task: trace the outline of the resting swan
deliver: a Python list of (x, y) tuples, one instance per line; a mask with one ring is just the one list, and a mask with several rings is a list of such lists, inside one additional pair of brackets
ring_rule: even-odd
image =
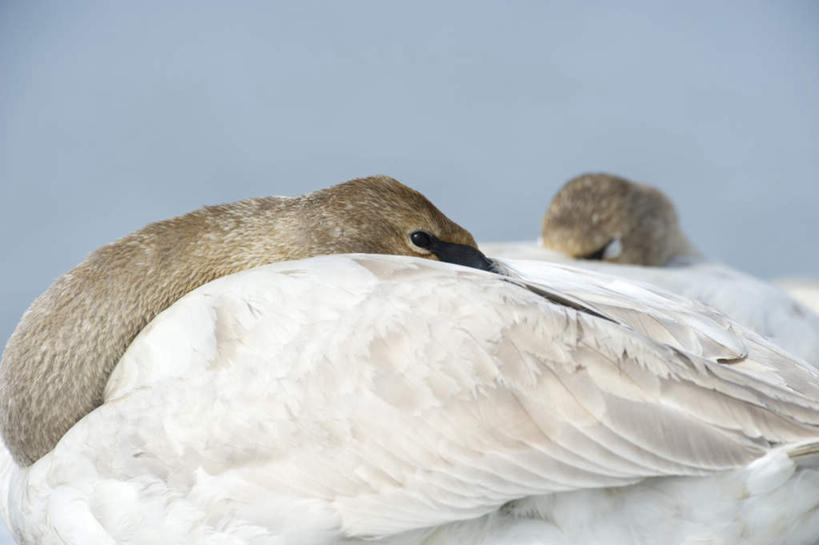
[(552, 200), (543, 219), (540, 242), (481, 244), (481, 249), (490, 256), (556, 261), (652, 284), (712, 306), (797, 356), (819, 367), (819, 316), (806, 306), (792, 298), (780, 288), (721, 264), (705, 260), (689, 241), (681, 229), (674, 206), (664, 194), (655, 188), (607, 174), (585, 174), (568, 181)]
[[(187, 292), (218, 277), (271, 262), (303, 258), (315, 255), (357, 252), (402, 254), (427, 257), (486, 268), (490, 262), (476, 250), (473, 236), (445, 216), (421, 194), (385, 176), (355, 180), (296, 198), (270, 197), (205, 208), (175, 218), (150, 225), (92, 253), (85, 261), (64, 275), (30, 306), (7, 343), (0, 368), (0, 426), (5, 442), (17, 462), (26, 466), (48, 452), (71, 426), (102, 402), (103, 389), (113, 368), (132, 339), (157, 314)], [(414, 242), (416, 236), (426, 237), (425, 248)]]
[[(687, 539), (756, 543), (813, 543), (818, 537), (819, 471), (813, 468), (819, 445), (819, 375), (753, 333), (710, 310), (651, 288), (546, 262), (527, 278), (503, 276), (473, 247), (469, 234), (447, 221), (405, 224), (378, 199), (368, 208), (371, 188), (399, 201), (415, 193), (386, 180), (364, 184), (350, 202), (360, 234), (382, 229), (376, 224), (391, 220), (406, 250), (474, 264), (475, 269), (408, 256), (335, 255), (271, 264), (223, 276), (184, 295), (142, 329), (105, 381), (102, 404), (74, 423), (52, 448), (27, 467), (3, 453), (1, 486), (3, 515), (20, 543), (210, 543), (299, 544), (380, 542), (393, 544), (682, 542)], [(61, 382), (79, 378), (61, 371)], [(509, 260), (509, 269), (526, 264)]]

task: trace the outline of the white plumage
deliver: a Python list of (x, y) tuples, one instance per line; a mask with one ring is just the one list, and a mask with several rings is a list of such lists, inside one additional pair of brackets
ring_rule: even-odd
[(529, 270), (525, 283), (467, 268), (412, 258), (360, 255), (326, 257), (270, 265), (222, 278), (193, 291), (157, 317), (132, 344), (109, 380), (105, 403), (76, 424), (51, 452), (24, 470), (3, 458), (3, 511), (15, 537), (23, 543), (128, 543), (311, 544), (358, 542), (378, 538), (390, 544), (444, 543), (529, 544), (574, 543), (815, 543), (818, 539), (819, 475), (812, 465), (819, 429), (819, 375), (753, 333), (701, 305), (623, 280), (547, 263), (506, 262), (507, 267)]

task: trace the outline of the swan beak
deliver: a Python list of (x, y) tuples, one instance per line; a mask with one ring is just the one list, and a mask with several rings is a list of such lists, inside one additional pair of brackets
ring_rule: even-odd
[(440, 261), (450, 263), (457, 264), (491, 272), (498, 272), (497, 268), (494, 262), (477, 249), (468, 245), (444, 242), (439, 239), (433, 239), (432, 243), (428, 249), (437, 256)]

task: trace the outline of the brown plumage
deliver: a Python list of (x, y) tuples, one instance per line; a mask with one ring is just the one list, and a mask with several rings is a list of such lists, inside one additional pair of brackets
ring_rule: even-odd
[(657, 189), (605, 173), (579, 175), (565, 184), (553, 199), (543, 219), (542, 230), (543, 245), (550, 249), (561, 252), (572, 257), (582, 257), (594, 254), (605, 247), (611, 240), (618, 239), (622, 247), (619, 255), (606, 259), (614, 262), (650, 266), (664, 266), (675, 256), (691, 255), (694, 251), (682, 231), (673, 205), (667, 197)]
[(5, 442), (18, 464), (29, 465), (50, 450), (72, 425), (102, 402), (104, 387), (111, 372), (130, 342), (151, 319), (189, 291), (221, 276), (268, 263), (336, 253), (384, 253), (436, 258), (432, 253), (416, 247), (409, 241), (409, 233), (422, 229), (444, 241), (477, 247), (471, 234), (447, 218), (421, 194), (387, 176), (358, 179), (298, 197), (267, 197), (202, 208), (185, 215), (154, 223), (92, 253), (84, 262), (62, 276), (28, 308), (6, 346), (0, 367), (0, 424)]

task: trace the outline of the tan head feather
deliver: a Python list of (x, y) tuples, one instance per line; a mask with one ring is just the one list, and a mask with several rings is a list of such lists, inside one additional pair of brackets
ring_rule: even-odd
[(675, 210), (669, 199), (657, 189), (612, 175), (600, 173), (581, 175), (567, 182), (553, 199), (543, 219), (542, 232), (543, 246), (576, 258), (593, 257), (619, 263), (652, 266), (663, 266), (676, 256), (689, 255), (694, 252), (681, 230)]

